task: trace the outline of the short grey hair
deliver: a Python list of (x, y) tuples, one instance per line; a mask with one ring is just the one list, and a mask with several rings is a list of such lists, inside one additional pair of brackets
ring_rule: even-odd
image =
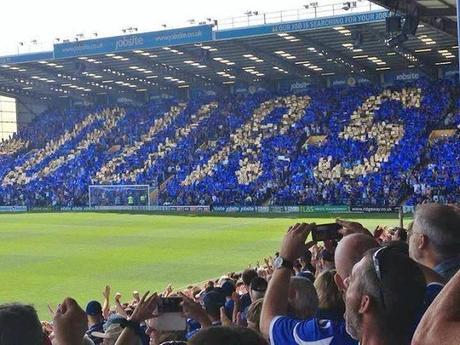
[(441, 259), (445, 259), (457, 255), (460, 251), (460, 212), (452, 206), (437, 204), (425, 204), (417, 206), (414, 218), (414, 223), (421, 233), (427, 236), (433, 245), (437, 256)]
[(305, 317), (312, 317), (316, 313), (319, 304), (319, 300), (317, 292), (312, 282), (308, 278), (296, 276), (291, 278), (290, 283), (290, 289), (296, 290), (296, 300), (291, 302), (290, 305), (297, 317)]

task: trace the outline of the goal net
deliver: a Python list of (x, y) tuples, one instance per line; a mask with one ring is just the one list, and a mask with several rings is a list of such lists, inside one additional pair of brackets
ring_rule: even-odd
[(88, 191), (89, 199), (88, 203), (90, 207), (115, 207), (134, 206), (150, 206), (150, 197), (151, 187), (148, 185), (90, 185)]

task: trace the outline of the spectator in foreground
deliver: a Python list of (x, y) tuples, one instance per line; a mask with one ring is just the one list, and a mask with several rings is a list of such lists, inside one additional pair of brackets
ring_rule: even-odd
[(460, 336), (460, 270), (456, 274), (445, 287), (430, 306), (423, 317), (415, 333), (412, 343), (412, 345), (435, 345), (454, 344), (458, 343)]
[(251, 329), (239, 327), (212, 327), (200, 331), (193, 337), (188, 342), (189, 345), (268, 345), (266, 341), (261, 336)]
[(32, 306), (20, 304), (4, 304), (0, 306), (0, 344), (5, 345), (41, 345), (45, 344), (45, 336), (42, 330), (42, 326), (35, 310)]
[(410, 344), (412, 336), (410, 330), (416, 319), (416, 314), (424, 303), (426, 283), (423, 274), (418, 265), (397, 247), (389, 246), (369, 250), (364, 257), (353, 269), (351, 277), (346, 281), (347, 289), (345, 297), (346, 310), (345, 314), (347, 331), (353, 338), (363, 343), (388, 345), (399, 344)]
[(321, 320), (314, 318), (309, 320), (303, 321), (288, 317), (288, 297), (285, 291), (288, 291), (292, 271), (293, 263), (308, 249), (315, 243), (311, 242), (305, 245), (305, 241), (313, 226), (308, 224), (297, 224), (289, 228), (288, 232), (285, 236), (282, 244), (279, 257), (275, 262), (275, 270), (270, 281), (269, 286), (264, 301), (261, 318), (261, 332), (268, 339), (272, 345), (283, 344), (289, 345), (300, 344), (304, 342), (311, 342), (328, 341), (332, 345), (355, 345), (358, 343), (350, 337), (346, 332), (344, 322), (340, 322), (328, 320)]
[(332, 345), (339, 344), (357, 344), (349, 335), (364, 344), (390, 345), (401, 344), (409, 344), (409, 336), (407, 331), (414, 322), (416, 312), (423, 303), (426, 283), (422, 273), (415, 262), (399, 251), (397, 247), (384, 247), (366, 252), (365, 256), (353, 268), (351, 276), (343, 281), (346, 292), (346, 323), (315, 319), (300, 321), (286, 317), (287, 313), (287, 299), (283, 293), (288, 287), (292, 264), (311, 243), (306, 246), (305, 241), (313, 226), (306, 224), (295, 224), (288, 232), (284, 239), (277, 264), (264, 301), (261, 320), (261, 331), (270, 340), (272, 345), (281, 344), (296, 344), (323, 340)]
[(423, 204), (416, 208), (412, 230), (409, 239), (409, 248), (410, 256), (419, 263), (432, 269), (448, 281), (460, 268), (460, 212), (453, 207), (439, 204)]

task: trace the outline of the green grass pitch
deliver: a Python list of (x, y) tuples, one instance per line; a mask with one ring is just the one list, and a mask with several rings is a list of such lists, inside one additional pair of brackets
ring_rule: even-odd
[[(239, 271), (278, 250), (283, 234), (289, 225), (300, 221), (326, 223), (332, 220), (325, 218), (286, 218), (144, 215), (105, 213), (43, 213), (39, 214), (0, 214), (0, 279), (2, 287), (0, 291), (0, 303), (18, 301), (35, 304), (42, 319), (49, 319), (47, 304), (56, 305), (67, 296), (75, 297), (80, 304), (84, 305), (91, 299), (101, 300), (103, 287), (107, 284), (112, 285), (112, 294), (118, 291), (125, 297), (131, 297), (132, 290), (147, 291), (162, 291), (169, 282), (177, 288), (216, 277), (231, 271)], [(379, 224), (398, 225), (396, 218), (381, 218), (357, 219), (371, 228)]]

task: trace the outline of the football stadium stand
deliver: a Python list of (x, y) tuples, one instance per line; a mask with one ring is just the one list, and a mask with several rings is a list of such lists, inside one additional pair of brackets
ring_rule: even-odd
[[(148, 184), (154, 180), (166, 186), (159, 195), (159, 203), (171, 205), (302, 205), (325, 204), (382, 205), (395, 206), (405, 202), (436, 200), (453, 202), (459, 200), (458, 184), (459, 154), (457, 133), (450, 138), (440, 137), (430, 144), (429, 137), (434, 129), (458, 127), (458, 105), (452, 97), (458, 93), (458, 85), (449, 79), (432, 82), (421, 80), (403, 87), (381, 88), (376, 86), (312, 88), (300, 94), (277, 95), (267, 92), (257, 92), (252, 95), (229, 97), (225, 99), (196, 98), (186, 102), (158, 100), (139, 106), (116, 107), (80, 110), (74, 108), (64, 112), (48, 112), (38, 117), (14, 137), (1, 145), (2, 158), (1, 185), (2, 204), (36, 206), (41, 205), (66, 206), (87, 205), (88, 185), (93, 184)], [(317, 135), (325, 136), (325, 140), (315, 144), (307, 144), (309, 138)], [(45, 134), (39, 129), (47, 127)]]

